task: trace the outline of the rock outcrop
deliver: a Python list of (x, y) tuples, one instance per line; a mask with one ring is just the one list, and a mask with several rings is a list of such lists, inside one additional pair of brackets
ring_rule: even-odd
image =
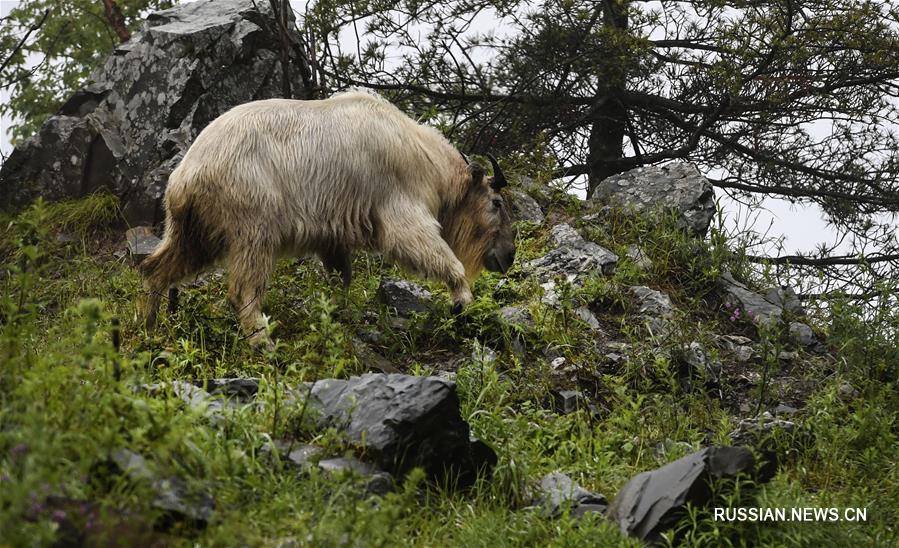
[[(252, 100), (282, 96), (281, 44), (269, 2), (246, 0), (201, 0), (150, 14), (143, 29), (120, 47), (91, 75), (90, 82), (70, 98), (32, 137), (16, 147), (0, 171), (0, 208), (19, 208), (41, 196), (49, 200), (80, 197), (102, 189), (120, 197), (125, 215), (131, 225), (161, 221), (161, 202), (168, 176), (198, 133), (211, 121), (234, 106)], [(294, 97), (303, 97), (304, 89), (298, 56), (293, 52), (289, 79)]]
[(682, 226), (698, 236), (704, 236), (716, 211), (714, 190), (710, 182), (692, 164), (673, 162), (663, 166), (651, 166), (641, 167), (604, 179), (597, 187), (593, 199), (612, 206), (619, 207), (642, 214), (652, 214), (660, 209), (674, 212)]

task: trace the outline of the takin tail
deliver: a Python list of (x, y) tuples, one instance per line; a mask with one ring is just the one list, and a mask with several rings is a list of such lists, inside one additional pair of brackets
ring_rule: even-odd
[(188, 277), (198, 273), (213, 263), (222, 254), (224, 241), (202, 218), (202, 211), (189, 199), (182, 207), (167, 206), (165, 235), (162, 242), (152, 254), (141, 262), (139, 268), (145, 279), (144, 286), (147, 293), (146, 326), (148, 331), (152, 331), (155, 326), (159, 307), (162, 297), (168, 292), (169, 302), (169, 313), (173, 313), (177, 306), (177, 290), (173, 285)]

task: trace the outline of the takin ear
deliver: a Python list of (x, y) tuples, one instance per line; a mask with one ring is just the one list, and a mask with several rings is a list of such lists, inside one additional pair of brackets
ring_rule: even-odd
[(483, 183), (485, 175), (485, 168), (476, 162), (471, 162), (468, 167), (471, 177), (470, 187), (475, 188), (481, 186)]

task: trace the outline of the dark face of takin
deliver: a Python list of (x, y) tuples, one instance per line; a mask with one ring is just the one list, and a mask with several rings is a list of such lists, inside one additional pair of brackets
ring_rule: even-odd
[(465, 265), (468, 276), (472, 279), (482, 267), (491, 271), (505, 273), (513, 265), (516, 250), (515, 243), (516, 234), (513, 228), (509, 209), (501, 193), (502, 188), (506, 186), (506, 180), (495, 160), (491, 159), (494, 169), (494, 176), (485, 177), (484, 168), (473, 162), (469, 167), (472, 177), (471, 186), (460, 209), (465, 212), (464, 219), (460, 224), (457, 254)]

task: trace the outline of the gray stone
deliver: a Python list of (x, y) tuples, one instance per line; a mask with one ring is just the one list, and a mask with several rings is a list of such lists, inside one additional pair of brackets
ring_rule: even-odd
[(559, 414), (569, 414), (575, 412), (581, 407), (585, 407), (587, 402), (581, 392), (574, 390), (552, 390), (550, 394), (555, 411)]
[[(711, 500), (710, 481), (734, 478), (740, 474), (752, 475), (756, 472), (755, 462), (751, 451), (745, 448), (725, 447), (710, 447), (677, 460), (655, 470), (641, 473), (629, 480), (617, 495), (608, 510), (607, 516), (618, 525), (622, 533), (650, 542), (658, 541), (664, 531), (674, 526), (685, 513), (688, 503), (698, 508), (707, 505)], [(757, 482), (769, 481), (770, 473), (755, 478)]]
[(729, 354), (738, 363), (746, 363), (757, 357), (757, 354), (751, 346), (752, 340), (746, 337), (735, 335), (722, 335), (718, 337), (719, 347)]
[(796, 408), (786, 404), (779, 404), (774, 410), (774, 415), (784, 415), (788, 416), (796, 414), (799, 410)]
[(601, 331), (601, 326), (597, 318), (589, 308), (585, 307), (577, 307), (574, 312), (580, 320), (587, 324), (592, 331)]
[(692, 164), (673, 162), (663, 166), (651, 166), (639, 167), (623, 173), (606, 178), (597, 186), (593, 199), (614, 206), (644, 214), (652, 214), (662, 210), (675, 212), (681, 225), (697, 236), (704, 236), (716, 212), (714, 189), (711, 184)]
[(152, 506), (164, 512), (168, 518), (177, 521), (190, 521), (201, 526), (206, 524), (214, 511), (215, 504), (211, 495), (207, 492), (190, 489), (185, 481), (177, 476), (159, 477), (154, 468), (143, 456), (127, 449), (120, 449), (111, 454), (111, 460), (118, 468), (120, 472), (134, 481), (146, 481), (150, 483), (155, 494)]
[(524, 271), (537, 277), (545, 291), (544, 302), (554, 305), (558, 303), (558, 296), (555, 290), (555, 279), (559, 276), (563, 277), (570, 283), (580, 286), (585, 276), (592, 274), (609, 276), (613, 275), (617, 266), (618, 258), (615, 254), (593, 242), (586, 240), (573, 228), (567, 224), (553, 226), (550, 233), (550, 242), (553, 247), (551, 251), (542, 257), (529, 261), (522, 266)]
[[(227, 397), (232, 397), (245, 400), (255, 398), (258, 391), (260, 378), (219, 378), (217, 379), (211, 379), (205, 382), (205, 387), (211, 395), (220, 394)], [(197, 383), (202, 387), (202, 381)]]
[(653, 263), (651, 260), (643, 251), (639, 246), (632, 244), (628, 246), (626, 254), (627, 258), (640, 270), (646, 272), (652, 271)]
[(161, 241), (152, 231), (151, 227), (139, 226), (127, 230), (125, 235), (127, 248), (133, 263), (137, 264), (150, 255), (157, 248)]
[(720, 362), (712, 360), (708, 355), (704, 347), (698, 341), (693, 341), (683, 349), (683, 356), (685, 363), (690, 367), (692, 375), (701, 375), (712, 381), (717, 381), (723, 366)]
[(511, 187), (505, 193), (507, 203), (509, 204), (513, 219), (517, 221), (523, 221), (538, 224), (542, 224), (545, 217), (543, 212), (537, 201), (521, 188)]
[[(0, 209), (22, 208), (40, 195), (48, 200), (76, 198), (104, 189), (120, 197), (124, 215), (132, 224), (161, 222), (163, 192), (169, 175), (191, 142), (209, 122), (239, 103), (282, 96), (281, 44), (269, 2), (248, 0), (201, 0), (150, 14), (141, 31), (120, 46), (92, 73), (86, 85), (70, 97), (56, 114), (46, 121), (36, 134), (18, 145), (0, 169)], [(291, 86), (297, 98), (306, 95), (301, 78), (299, 54), (291, 48)], [(290, 28), (291, 41), (298, 43), (300, 36)]]
[(723, 295), (725, 305), (731, 310), (740, 309), (741, 316), (751, 318), (756, 324), (773, 326), (781, 322), (785, 310), (794, 315), (803, 315), (804, 311), (794, 291), (790, 288), (770, 288), (760, 293), (751, 290), (744, 284), (735, 280), (729, 272), (725, 272), (718, 281), (718, 285)]
[(421, 467), (432, 477), (446, 476), (447, 472), (457, 476), (459, 485), (467, 485), (474, 481), (479, 471), (488, 471), (496, 462), (496, 454), (480, 441), (471, 441), (468, 423), (462, 419), (455, 384), (437, 377), (418, 377), (395, 374), (369, 374), (345, 380), (331, 379), (316, 382), (311, 389), (310, 407), (320, 428), (334, 427), (343, 432), (352, 443), (364, 444), (367, 457), (380, 469), (402, 476), (414, 467)]
[(398, 373), (401, 371), (396, 367), (386, 358), (377, 352), (364, 342), (354, 337), (351, 342), (353, 347), (354, 353), (357, 359), (364, 367), (370, 371), (378, 371), (384, 373)]
[(499, 313), (504, 322), (519, 329), (526, 330), (534, 327), (533, 319), (528, 311), (522, 307), (512, 306), (505, 306), (500, 309)]
[(818, 340), (810, 326), (800, 322), (792, 321), (789, 325), (790, 338), (802, 347), (812, 347), (818, 344)]
[(763, 295), (766, 300), (780, 307), (786, 311), (796, 316), (801, 316), (806, 313), (798, 297), (793, 289), (789, 287), (784, 286), (782, 287), (774, 287), (763, 290)]
[(730, 439), (735, 445), (756, 446), (764, 442), (772, 435), (778, 432), (784, 432), (788, 433), (793, 432), (796, 427), (795, 423), (783, 419), (777, 418), (770, 413), (766, 411), (757, 417), (744, 419), (740, 421), (736, 429), (729, 434)]
[(636, 299), (637, 311), (639, 315), (669, 319), (673, 318), (675, 313), (675, 309), (668, 295), (645, 286), (633, 286), (628, 289)]
[(408, 317), (415, 313), (425, 313), (429, 311), (432, 303), (432, 294), (417, 284), (406, 280), (390, 278), (382, 278), (377, 293), (381, 302), (394, 309), (399, 316)]
[(607, 504), (606, 496), (588, 491), (580, 486), (564, 473), (554, 472), (542, 477), (540, 484), (541, 497), (534, 501), (534, 506), (539, 508), (549, 517), (556, 517), (562, 514), (565, 510), (570, 508), (572, 512), (581, 505), (591, 505), (589, 509), (595, 511), (603, 512)]
[(668, 295), (644, 286), (633, 286), (628, 289), (635, 298), (637, 309), (637, 315), (654, 336), (665, 336), (671, 331), (673, 319), (676, 311)]
[(859, 396), (859, 391), (850, 384), (848, 383), (842, 383), (838, 388), (838, 394), (840, 398), (844, 400), (849, 400), (854, 399)]

